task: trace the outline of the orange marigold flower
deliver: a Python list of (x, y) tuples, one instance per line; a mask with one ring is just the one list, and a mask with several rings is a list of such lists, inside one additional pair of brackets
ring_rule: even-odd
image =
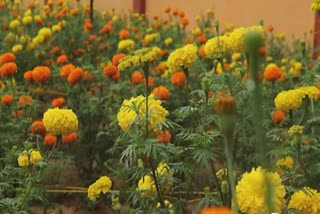
[(231, 209), (224, 207), (206, 207), (208, 208), (203, 208), (200, 212), (200, 214), (234, 214), (234, 213)]
[(28, 70), (30, 71), (26, 71), (24, 74), (24, 79), (28, 82), (29, 82), (33, 81), (32, 74), (32, 70)]
[(22, 110), (19, 110), (12, 112), (11, 116), (12, 114), (12, 117), (16, 117), (23, 116), (24, 112)]
[(201, 44), (206, 43), (207, 39), (205, 34), (201, 33), (197, 36), (197, 42), (201, 43), (203, 43)]
[(143, 82), (144, 78), (142, 73), (138, 71), (134, 71), (136, 72), (133, 72), (131, 76), (131, 80), (133, 84), (137, 84)]
[(119, 62), (122, 58), (126, 57), (126, 54), (120, 53), (115, 55), (114, 55), (112, 59), (112, 64), (116, 66), (118, 66)]
[(163, 143), (165, 144), (170, 142), (172, 138), (171, 133), (167, 130), (163, 131), (162, 130), (158, 136), (157, 135), (158, 143)]
[(0, 68), (1, 74), (2, 77), (6, 77), (11, 76), (17, 72), (17, 67), (16, 63), (12, 62), (6, 62), (8, 63), (4, 63)]
[(185, 16), (185, 12), (181, 10), (177, 12), (179, 13), (178, 14), (180, 18), (183, 18)]
[(50, 134), (46, 134), (44, 138), (45, 143), (48, 145), (52, 146), (56, 144), (57, 142), (57, 137), (54, 135)]
[(130, 33), (129, 32), (128, 30), (123, 29), (119, 31), (119, 39), (125, 39), (129, 38)]
[(65, 143), (74, 143), (72, 142), (76, 141), (77, 137), (77, 133), (76, 132), (72, 132), (72, 133), (65, 135), (62, 136), (62, 141)]
[(81, 67), (77, 67), (75, 68), (74, 68), (68, 76), (68, 80), (69, 84), (73, 85), (74, 84), (78, 82), (83, 77), (84, 73), (83, 69), (79, 68)]
[(205, 51), (204, 50), (204, 45), (202, 45), (199, 50), (199, 53), (200, 57), (204, 58), (206, 55)]
[(267, 31), (271, 33), (272, 31), (273, 33), (274, 27), (272, 25), (268, 25), (267, 27)]
[(84, 71), (84, 73), (82, 78), (85, 82), (86, 81), (92, 82), (94, 79), (94, 78), (93, 74), (88, 71)]
[(161, 85), (153, 89), (152, 94), (155, 94), (153, 95), (161, 100), (168, 100), (170, 95), (170, 94), (169, 90), (165, 87)]
[(69, 75), (74, 68), (75, 70), (75, 66), (72, 64), (67, 64), (63, 66), (60, 70), (60, 76), (64, 78), (68, 78)]
[(117, 70), (115, 74), (111, 76), (111, 79), (115, 81), (116, 81), (120, 78), (120, 74), (121, 75), (119, 71)]
[(118, 70), (116, 66), (112, 64), (107, 64), (109, 65), (104, 66), (103, 70), (103, 74), (107, 77), (111, 79), (114, 74), (115, 76)]
[(14, 62), (16, 58), (16, 57), (13, 53), (9, 52), (5, 53), (1, 55), (0, 56), (0, 64), (2, 65), (9, 62)]
[(8, 94), (7, 94), (3, 96), (2, 95), (1, 102), (1, 103), (5, 105), (9, 105), (12, 104), (13, 100), (13, 96)]
[(273, 64), (269, 64), (266, 68), (264, 72), (264, 78), (269, 81), (273, 81), (277, 80), (282, 76), (282, 72), (280, 68), (277, 65)]
[[(150, 88), (154, 83), (154, 79), (153, 78), (149, 76), (148, 79), (148, 88)], [(146, 84), (146, 81), (145, 82)]]
[(51, 74), (50, 68), (46, 66), (37, 66), (33, 69), (32, 74), (32, 79), (35, 81), (40, 82), (44, 82), (48, 80)]
[(46, 131), (46, 129), (42, 120), (37, 120), (33, 122), (31, 126), (31, 130), (30, 128), (32, 134), (36, 134), (45, 135)]
[(272, 119), (275, 123), (279, 123), (284, 120), (285, 116), (285, 112), (278, 110), (274, 110), (272, 113)]
[(171, 10), (172, 9), (168, 6), (164, 8), (164, 12), (167, 13), (169, 13)]
[(174, 72), (176, 73), (172, 74), (171, 79), (171, 84), (175, 86), (183, 86), (185, 82), (186, 78), (186, 76), (184, 72), (182, 71), (178, 71), (180, 72)]
[(187, 26), (189, 24), (189, 20), (186, 18), (181, 18), (181, 20), (180, 21), (183, 26)]
[(68, 57), (64, 54), (61, 55), (57, 58), (56, 63), (60, 65), (65, 64), (68, 62)]
[(29, 106), (30, 102), (31, 103), (33, 99), (31, 96), (27, 95), (23, 95), (19, 97), (18, 102), (21, 106), (25, 107)]
[(51, 106), (54, 108), (58, 107), (60, 108), (64, 106), (66, 102), (66, 101), (63, 97), (59, 97), (54, 99), (51, 101)]
[(50, 52), (50, 53), (55, 55), (56, 53), (57, 55), (60, 50), (61, 49), (57, 46), (53, 47), (53, 48)]

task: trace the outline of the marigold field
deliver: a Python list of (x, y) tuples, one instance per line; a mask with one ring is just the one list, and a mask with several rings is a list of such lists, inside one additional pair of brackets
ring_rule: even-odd
[[(320, 214), (320, 100), (320, 72), (317, 46), (313, 47), (313, 33), (306, 33), (305, 38), (288, 41), (285, 34), (275, 34), (271, 25), (265, 26), (262, 20), (256, 20), (252, 26), (221, 26), (210, 9), (196, 17), (196, 26), (189, 26), (189, 20), (183, 10), (166, 7), (160, 16), (148, 17), (139, 13), (95, 10), (76, 1), (50, 0), (45, 4), (37, 1), (24, 5), (19, 1), (0, 0), (0, 200), (0, 214), (37, 213), (34, 207), (41, 207), (44, 213), (58, 213), (61, 201), (72, 200), (74, 205), (80, 207), (75, 213), (143, 213), (258, 214), (283, 213)], [(320, 12), (320, 1), (312, 0), (310, 10)]]

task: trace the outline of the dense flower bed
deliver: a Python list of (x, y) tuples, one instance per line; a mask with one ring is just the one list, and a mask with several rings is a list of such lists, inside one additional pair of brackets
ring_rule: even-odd
[[(123, 203), (129, 204), (132, 213), (185, 213), (189, 204), (193, 204), (193, 211), (203, 213), (245, 213), (249, 214), (272, 213), (320, 213), (319, 155), (320, 149), (318, 130), (320, 125), (320, 93), (319, 62), (311, 45), (309, 36), (302, 40), (286, 41), (285, 34), (274, 34), (272, 26), (264, 26), (262, 21), (252, 26), (239, 27), (230, 25), (222, 28), (211, 10), (197, 17), (197, 24), (189, 33), (187, 13), (166, 7), (162, 15), (147, 19), (144, 15), (133, 13), (122, 14), (115, 11), (94, 11), (94, 17), (90, 19), (90, 7), (62, 0), (54, 1), (48, 0), (44, 6), (37, 1), (24, 6), (18, 1), (0, 0), (1, 47), (0, 52), (0, 143), (0, 210), (6, 213), (29, 212), (32, 202), (40, 201), (46, 206), (50, 205), (50, 196), (46, 192), (54, 168), (49, 160), (59, 160), (61, 170), (74, 163), (80, 180), (71, 186), (84, 187), (88, 197), (82, 198), (92, 209), (100, 203), (106, 204), (119, 214)], [(314, 1), (311, 9), (318, 10), (318, 2)], [(122, 185), (112, 186), (120, 180), (125, 181)], [(60, 181), (54, 185), (63, 186), (64, 181)]]

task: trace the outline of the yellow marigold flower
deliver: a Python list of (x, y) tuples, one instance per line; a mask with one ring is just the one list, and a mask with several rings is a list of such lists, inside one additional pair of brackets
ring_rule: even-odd
[(167, 65), (169, 69), (169, 70), (173, 71), (173, 72), (182, 70), (184, 68), (188, 68), (196, 61), (197, 57), (197, 48), (196, 46), (192, 44), (188, 44), (181, 48), (179, 48), (172, 52), (169, 56), (167, 61)]
[(129, 67), (136, 66), (143, 66), (144, 64), (153, 60), (158, 56), (160, 55), (161, 49), (160, 52), (158, 47), (154, 47), (152, 48), (142, 48), (135, 51), (134, 51), (132, 55), (129, 55), (121, 59), (119, 64), (118, 66), (118, 70), (122, 71)]
[(32, 16), (28, 15), (30, 16), (24, 16), (22, 19), (22, 23), (26, 25), (33, 23), (32, 22)]
[(32, 10), (31, 9), (27, 9), (24, 13), (24, 16), (31, 16), (32, 14)]
[(23, 48), (21, 44), (17, 44), (12, 47), (12, 52), (15, 53), (20, 52)]
[(156, 187), (153, 180), (151, 176), (147, 175), (146, 175), (138, 181), (138, 189), (143, 192), (145, 192), (142, 194), (148, 194), (148, 193), (150, 194), (155, 193), (156, 189)]
[[(174, 214), (174, 208), (172, 203), (169, 202), (171, 201), (165, 200), (164, 201), (165, 208), (166, 206), (169, 210), (169, 214)], [(156, 206), (159, 208), (161, 207), (161, 205), (159, 201)]]
[(291, 170), (293, 169), (293, 165), (294, 161), (292, 157), (291, 156), (287, 156), (283, 158), (276, 161), (277, 172), (281, 174), (282, 173), (284, 169), (288, 169)]
[(310, 5), (311, 9), (311, 10), (315, 11), (319, 11), (320, 9), (320, 0), (312, 0), (311, 7)]
[(145, 35), (144, 40), (148, 41), (146, 42), (151, 42), (157, 39), (158, 37), (159, 39), (159, 33), (151, 33), (153, 34), (149, 34)]
[(206, 56), (213, 58), (218, 56), (219, 55), (224, 54), (229, 52), (230, 48), (230, 43), (231, 41), (229, 36), (219, 36), (221, 37), (216, 37), (209, 39), (206, 43), (204, 47), (204, 49)]
[(302, 135), (303, 134), (304, 126), (296, 125), (294, 125), (289, 128), (288, 133), (291, 137), (292, 136), (296, 134)]
[(38, 35), (39, 35), (43, 36), (45, 40), (50, 39), (52, 37), (52, 33), (50, 28), (42, 27), (44, 28), (42, 28), (39, 30)]
[(165, 163), (160, 163), (157, 168), (156, 170), (160, 180), (161, 180), (162, 184), (162, 186), (163, 192), (168, 193), (171, 189), (173, 185), (172, 178), (173, 173), (169, 166)]
[(43, 122), (47, 131), (53, 134), (57, 135), (61, 134), (62, 135), (69, 134), (78, 130), (78, 120), (76, 115), (73, 111), (68, 109), (63, 109), (55, 108), (53, 109), (49, 109), (44, 113), (43, 118)]
[[(320, 193), (317, 192), (317, 190), (312, 189), (308, 187), (304, 187), (303, 189), (296, 192), (291, 196), (289, 203), (288, 208), (294, 208), (300, 211), (301, 214), (313, 214), (320, 213)], [(293, 213), (293, 211), (292, 212), (288, 212), (289, 214)]]
[[(140, 124), (146, 120), (146, 98), (141, 95), (140, 96), (131, 98), (130, 100), (124, 100), (120, 109), (117, 116), (118, 121), (120, 126), (123, 131), (128, 132), (131, 126), (135, 124)], [(161, 106), (161, 100), (156, 100), (152, 94), (148, 98), (148, 119), (149, 127), (150, 131), (156, 130), (158, 125), (159, 125), (165, 121), (166, 117), (169, 113), (166, 109)]]
[[(278, 173), (268, 172), (260, 167), (255, 169), (253, 168), (251, 172), (247, 172), (242, 175), (242, 179), (238, 183), (236, 187), (236, 194), (240, 210), (244, 213), (249, 214), (265, 214), (273, 212), (281, 213), (281, 211), (285, 204), (285, 200), (284, 197), (286, 193), (284, 187), (281, 183), (281, 179)], [(265, 198), (267, 191), (271, 194), (271, 199), (273, 206), (273, 210), (268, 210), (266, 203), (266, 198)], [(272, 189), (267, 189), (265, 184), (267, 180), (271, 184), (270, 187)]]
[(232, 61), (238, 61), (241, 57), (241, 53), (234, 53), (232, 56)]
[(242, 53), (245, 51), (244, 44), (244, 38), (246, 33), (250, 31), (254, 31), (259, 33), (264, 40), (265, 38), (264, 31), (262, 27), (262, 26), (258, 25), (260, 26), (243, 27), (238, 28), (233, 31), (229, 34), (230, 40), (230, 47), (233, 52), (238, 52)]
[(23, 153), (19, 155), (17, 161), (18, 161), (18, 165), (21, 167), (25, 167), (29, 166), (30, 162), (29, 161), (29, 157), (27, 153), (27, 151), (23, 151)]
[(126, 51), (124, 50), (128, 51), (132, 50), (135, 44), (136, 43), (132, 40), (130, 39), (127, 39), (119, 41), (118, 45), (118, 49), (122, 51)]
[(14, 20), (12, 20), (9, 25), (11, 29), (15, 29), (16, 28), (20, 25), (20, 21), (16, 19)]
[(201, 33), (201, 29), (199, 27), (195, 27), (197, 28), (192, 29), (192, 34), (195, 35), (199, 35)]
[(293, 62), (290, 63), (291, 66), (290, 67), (289, 73), (294, 77), (297, 77), (301, 75), (302, 63), (293, 61)]
[(308, 96), (308, 98), (315, 100), (317, 100), (320, 92), (319, 93), (319, 89), (315, 86), (302, 86), (304, 87), (300, 87), (297, 89), (295, 90), (299, 90), (303, 97)]
[(30, 153), (30, 163), (33, 164), (37, 163), (38, 162), (42, 159), (42, 157), (39, 151), (31, 150)]
[(52, 28), (52, 32), (55, 33), (62, 31), (61, 30), (61, 29), (60, 25), (53, 25)]
[(173, 40), (171, 37), (167, 37), (169, 38), (166, 38), (164, 42), (166, 46), (170, 46), (168, 45), (172, 44)]
[(275, 105), (277, 109), (285, 112), (289, 112), (289, 110), (295, 110), (299, 108), (301, 106), (302, 102), (302, 98), (303, 94), (301, 94), (301, 92), (297, 90), (290, 90), (286, 91), (283, 91), (278, 94), (274, 100)]
[(281, 64), (287, 64), (288, 63), (288, 59), (286, 58), (282, 58), (281, 60)]
[(104, 194), (108, 192), (111, 188), (112, 186), (112, 182), (108, 176), (102, 176), (92, 184), (89, 186), (88, 191), (88, 198), (93, 201), (95, 201), (99, 196), (101, 192)]
[(37, 22), (37, 23), (42, 21), (42, 19), (40, 15), (35, 15), (34, 18), (35, 22)]

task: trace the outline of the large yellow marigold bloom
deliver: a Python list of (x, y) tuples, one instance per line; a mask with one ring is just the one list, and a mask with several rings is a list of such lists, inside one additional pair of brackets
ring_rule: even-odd
[(217, 57), (217, 56), (228, 52), (229, 50), (230, 52), (230, 37), (228, 36), (219, 36), (221, 37), (216, 37), (209, 39), (206, 43), (204, 47), (205, 55), (211, 58)]
[(104, 194), (108, 192), (111, 188), (112, 186), (112, 182), (109, 177), (105, 176), (102, 176), (92, 184), (89, 186), (88, 191), (88, 198), (93, 201), (95, 201), (99, 196), (101, 192)]
[(167, 61), (167, 65), (170, 71), (171, 70), (173, 72), (179, 71), (183, 69), (184, 68), (188, 68), (196, 61), (197, 57), (197, 50), (198, 50), (196, 46), (192, 44), (188, 44), (181, 48), (179, 48), (172, 52), (169, 56)]
[[(141, 95), (140, 96), (134, 97), (128, 100), (124, 100), (120, 109), (118, 113), (117, 117), (119, 124), (123, 131), (128, 132), (131, 126), (135, 124), (139, 124), (143, 123), (146, 119), (146, 98)], [(161, 100), (156, 100), (152, 94), (148, 98), (148, 122), (149, 130), (152, 131), (157, 129), (157, 126), (165, 121), (166, 117), (169, 113), (166, 109), (161, 106)]]
[(265, 38), (264, 31), (262, 27), (263, 26), (253, 26), (249, 27), (241, 27), (236, 29), (229, 34), (230, 40), (230, 47), (233, 52), (239, 52), (241, 53), (245, 51), (244, 42), (244, 38), (246, 33), (250, 31), (254, 31), (259, 33), (262, 37), (264, 40)]
[(287, 91), (283, 91), (278, 94), (274, 100), (275, 105), (277, 109), (285, 112), (289, 112), (290, 108), (291, 110), (295, 110), (297, 109), (301, 106), (302, 102), (302, 98), (303, 94), (300, 93), (302, 92), (295, 90), (289, 90)]
[(55, 108), (53, 109), (49, 109), (44, 113), (43, 120), (44, 125), (47, 131), (55, 135), (59, 135), (59, 134), (63, 135), (72, 133), (73, 132), (77, 131), (78, 127), (78, 120), (76, 115), (72, 110), (68, 109), (63, 109)]
[(33, 164), (37, 163), (38, 162), (42, 159), (42, 157), (39, 151), (31, 150), (30, 153), (30, 163)]
[[(298, 209), (301, 213), (302, 214), (316, 214), (320, 213), (320, 193), (317, 192), (317, 190), (312, 189), (308, 187), (304, 187), (303, 190), (300, 190), (296, 192), (291, 196), (288, 208), (293, 208)], [(290, 212), (288, 213), (292, 213), (294, 212)]]
[(294, 161), (292, 157), (291, 156), (287, 156), (285, 157), (280, 159), (276, 161), (276, 165), (277, 169), (276, 171), (281, 174), (285, 170), (292, 170), (293, 168)]
[[(251, 172), (247, 172), (242, 175), (242, 179), (238, 183), (236, 187), (236, 194), (238, 202), (239, 207), (242, 212), (248, 214), (270, 214), (270, 212), (276, 212), (280, 213), (285, 204), (285, 200), (284, 197), (286, 193), (284, 187), (281, 183), (281, 179), (278, 173), (268, 172), (260, 167), (255, 169), (253, 168)], [(272, 204), (274, 210), (268, 210), (265, 196), (268, 191), (270, 191)], [(266, 181), (270, 182), (271, 186), (271, 190), (267, 189), (266, 185)]]

